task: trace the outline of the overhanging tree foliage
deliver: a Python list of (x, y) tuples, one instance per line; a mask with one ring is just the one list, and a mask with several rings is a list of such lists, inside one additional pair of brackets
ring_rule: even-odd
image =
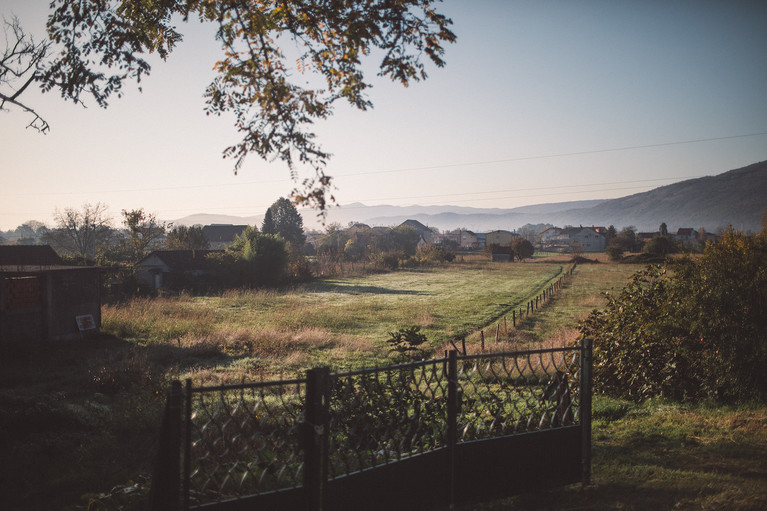
[[(155, 52), (164, 60), (183, 39), (175, 24), (193, 19), (215, 24), (223, 55), (214, 67), (217, 74), (205, 92), (207, 114), (233, 113), (242, 139), (224, 150), (224, 156), (235, 158), (235, 171), (240, 168), (247, 154), (254, 153), (267, 160), (281, 160), (289, 166), (293, 178), (298, 181), (297, 164), (312, 167), (314, 176), (303, 181), (293, 194), (295, 200), (325, 209), (332, 180), (324, 171), (329, 155), (315, 140), (312, 124), (331, 115), (333, 105), (340, 99), (364, 111), (373, 105), (366, 94), (370, 84), (363, 75), (362, 62), (365, 57), (379, 59), (379, 74), (406, 85), (426, 78), (425, 60), (443, 67), (444, 45), (456, 40), (449, 28), (452, 22), (434, 9), (434, 0), (51, 0), (52, 13), (47, 24), (50, 42), (36, 43), (19, 32), (16, 39), (23, 42), (30, 53), (22, 54), (25, 65), (31, 66), (27, 74), (46, 91), (57, 89), (64, 98), (82, 104), (89, 95), (99, 106), (106, 107), (113, 96), (120, 96), (125, 82), (140, 82), (152, 70), (145, 56)], [(308, 72), (323, 78), (321, 87), (300, 86), (295, 76)], [(281, 48), (286, 42), (298, 50), (294, 66)], [(31, 81), (13, 91), (15, 101)], [(47, 130), (47, 125), (35, 113), (38, 125)]]

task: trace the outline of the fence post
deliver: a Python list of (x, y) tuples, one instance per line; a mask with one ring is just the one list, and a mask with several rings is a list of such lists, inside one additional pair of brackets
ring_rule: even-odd
[(582, 483), (585, 487), (591, 483), (591, 441), (592, 433), (591, 429), (592, 409), (592, 374), (593, 362), (592, 341), (589, 337), (582, 340), (581, 353), (580, 403), (580, 418), (582, 430), (581, 446), (582, 458)]
[(188, 378), (185, 382), (185, 393), (184, 398), (185, 402), (184, 409), (184, 461), (182, 486), (183, 492), (183, 509), (188, 511), (190, 502), (190, 485), (191, 463), (191, 444), (192, 408), (192, 380)]
[(158, 511), (162, 510), (175, 511), (179, 510), (181, 459), (180, 461), (182, 400), (181, 381), (173, 380), (168, 393), (159, 442), (158, 455), (153, 475), (149, 498), (151, 511)]
[(330, 371), (328, 367), (319, 367), (307, 370), (306, 395), (306, 406), (304, 422), (304, 449), (305, 453), (304, 468), (304, 479), (303, 483), (306, 494), (307, 511), (321, 511), (324, 507), (324, 492), (327, 479), (328, 457), (328, 418)]
[(459, 406), (458, 399), (458, 377), (457, 350), (450, 350), (448, 360), (448, 385), (447, 418), (447, 436), (448, 472), (447, 476), (448, 480), (448, 505), (453, 507), (455, 499), (455, 453), (457, 441), (457, 423)]

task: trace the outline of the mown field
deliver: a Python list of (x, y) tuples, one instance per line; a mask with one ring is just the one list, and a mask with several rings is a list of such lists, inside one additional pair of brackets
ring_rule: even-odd
[[(485, 350), (561, 344), (575, 340), (577, 321), (604, 302), (601, 292), (620, 289), (636, 267), (606, 263), (578, 265), (572, 278), (544, 307), (512, 328), (510, 314), (559, 278), (571, 263), (565, 258), (550, 257), (514, 264), (495, 264), (468, 258), (449, 267), (326, 280), (290, 289), (228, 292), (214, 296), (181, 296), (134, 300), (103, 307), (103, 332), (99, 338), (4, 356), (0, 365), (0, 493), (5, 497), (0, 508), (12, 510), (65, 509), (137, 509), (148, 486), (165, 390), (170, 379), (191, 377), (199, 383), (295, 375), (314, 365), (326, 364), (336, 368), (389, 363), (388, 333), (402, 327), (419, 326), (429, 339), (429, 352), (441, 355), (451, 341), (466, 337), (468, 351), (480, 350), (480, 330), (485, 332)], [(662, 509), (716, 509), (758, 509), (747, 502), (766, 502), (767, 412), (763, 407), (724, 410), (714, 406), (693, 408), (661, 403), (635, 405), (597, 397), (595, 404), (594, 449), (594, 488), (571, 487), (550, 493), (485, 504), (471, 509), (646, 509), (643, 499)], [(506, 317), (506, 330), (497, 327)]]

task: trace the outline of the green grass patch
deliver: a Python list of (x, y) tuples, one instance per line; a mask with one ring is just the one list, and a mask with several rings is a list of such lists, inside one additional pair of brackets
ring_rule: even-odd
[(739, 408), (721, 407), (711, 404), (688, 406), (660, 401), (652, 401), (639, 405), (596, 396), (594, 405), (592, 486), (575, 485), (547, 492), (525, 495), (480, 505), (461, 507), (459, 511), (475, 510), (480, 511), (584, 509), (597, 510), (693, 509), (753, 511), (767, 509), (767, 409), (762, 405), (747, 406)]

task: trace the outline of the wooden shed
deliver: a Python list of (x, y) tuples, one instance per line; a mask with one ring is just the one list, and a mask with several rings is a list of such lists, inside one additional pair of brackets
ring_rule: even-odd
[[(97, 331), (101, 324), (100, 269), (96, 267), (65, 266), (49, 247), (25, 247), (26, 249), (37, 248), (37, 252), (17, 250), (20, 247), (0, 247), (0, 346), (18, 343), (39, 343), (77, 339), (91, 332)], [(16, 257), (23, 253), (22, 260)]]

